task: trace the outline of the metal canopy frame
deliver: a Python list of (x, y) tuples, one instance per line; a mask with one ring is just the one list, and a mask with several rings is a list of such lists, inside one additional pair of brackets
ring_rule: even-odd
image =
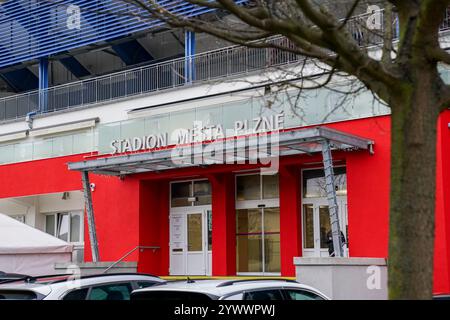
[[(277, 146), (266, 151), (266, 157), (280, 157), (299, 154), (310, 154), (323, 151), (322, 142), (329, 141), (331, 149), (350, 150), (369, 150), (372, 154), (374, 141), (325, 127), (316, 127), (306, 129), (280, 132), (275, 134), (273, 133), (234, 137), (230, 139), (217, 140), (209, 143), (196, 143), (150, 152), (133, 153), (124, 155), (105, 157), (68, 164), (70, 170), (91, 172), (96, 174), (120, 176), (146, 172), (157, 172), (166, 170), (209, 165), (230, 162), (211, 160), (207, 164), (199, 163), (198, 158), (204, 157), (203, 148), (210, 148), (214, 146), (223, 152), (223, 158), (235, 157), (237, 164), (245, 161), (253, 163), (261, 157), (260, 138), (267, 137), (269, 144), (273, 143)], [(176, 157), (177, 162), (172, 161), (174, 152), (184, 156)]]
[[(225, 160), (232, 158), (232, 163), (257, 163), (258, 159), (267, 159), (299, 154), (311, 154), (317, 152), (322, 153), (325, 176), (326, 188), (334, 250), (334, 256), (339, 257), (343, 256), (341, 233), (339, 222), (337, 201), (334, 180), (332, 149), (345, 150), (368, 150), (372, 155), (374, 141), (325, 127), (318, 126), (313, 128), (236, 137), (205, 143), (199, 142), (168, 149), (101, 158), (68, 164), (70, 170), (81, 171), (85, 198), (91, 247), (94, 261), (98, 261), (99, 256), (91, 192), (91, 187), (89, 181), (89, 172), (97, 174), (119, 176), (148, 172), (158, 172), (164, 170), (229, 163)], [(210, 150), (219, 150), (219, 161), (213, 151), (208, 159), (208, 164), (202, 163), (205, 159), (204, 152), (204, 147), (214, 147)], [(265, 148), (261, 148), (261, 138), (267, 143)], [(173, 162), (173, 155), (177, 153), (181, 155)]]

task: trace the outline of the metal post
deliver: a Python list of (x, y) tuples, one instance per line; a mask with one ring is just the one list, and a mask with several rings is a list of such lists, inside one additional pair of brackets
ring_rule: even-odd
[(84, 192), (85, 204), (86, 208), (87, 218), (89, 233), (92, 255), (92, 262), (98, 262), (99, 260), (98, 242), (97, 241), (96, 230), (92, 200), (91, 188), (89, 180), (89, 176), (88, 171), (82, 171), (82, 180)]
[(326, 190), (327, 198), (328, 202), (333, 244), (335, 255), (335, 257), (343, 257), (343, 244), (341, 240), (340, 232), (341, 232), (339, 221), (338, 209), (335, 186), (334, 185), (334, 174), (332, 158), (330, 142), (327, 140), (322, 141), (322, 150), (324, 170), (325, 174)]
[(185, 81), (186, 83), (190, 83), (195, 80), (195, 73), (194, 58), (196, 47), (195, 33), (190, 31), (186, 31), (185, 34)]
[(39, 61), (39, 110), (42, 112), (46, 112), (48, 108), (48, 101), (47, 97), (48, 93), (47, 94), (48, 84), (48, 58), (40, 58)]

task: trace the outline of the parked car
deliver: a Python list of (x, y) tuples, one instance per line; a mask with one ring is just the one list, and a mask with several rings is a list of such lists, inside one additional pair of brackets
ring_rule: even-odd
[(134, 290), (153, 286), (164, 282), (161, 278), (155, 276), (143, 274), (103, 274), (99, 275), (83, 276), (78, 279), (74, 279), (72, 275), (53, 275), (37, 277), (26, 276), (19, 280), (15, 279), (6, 283), (0, 284), (0, 300), (86, 300), (129, 300), (131, 292)]
[(330, 300), (327, 296), (315, 289), (292, 280), (276, 279), (224, 280), (188, 280), (186, 281), (178, 281), (168, 282), (148, 288), (140, 289), (133, 291), (131, 295), (131, 300)]

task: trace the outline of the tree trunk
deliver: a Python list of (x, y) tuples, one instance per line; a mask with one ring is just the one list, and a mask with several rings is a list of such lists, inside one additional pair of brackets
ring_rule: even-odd
[(433, 279), (433, 261), (435, 224), (436, 146), (436, 129), (439, 112), (438, 101), (439, 93), (435, 79), (435, 74), (429, 70), (421, 70), (420, 78), (413, 84), (408, 84), (401, 94), (394, 96), (391, 102), (392, 110), (391, 139), (392, 143), (391, 160), (390, 232), (389, 239), (388, 274), (389, 299), (430, 299), (432, 295)]

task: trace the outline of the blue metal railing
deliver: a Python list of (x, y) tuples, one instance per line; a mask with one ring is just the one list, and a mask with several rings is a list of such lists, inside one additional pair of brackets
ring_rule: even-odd
[[(0, 121), (11, 120), (25, 117), (27, 113), (39, 111), (39, 99), (47, 101), (45, 112), (52, 112), (75, 107), (97, 104), (183, 86), (187, 84), (198, 83), (233, 76), (241, 75), (263, 69), (298, 62), (303, 58), (288, 51), (269, 48), (252, 48), (240, 46), (233, 46), (190, 56), (188, 64), (186, 58), (180, 58), (107, 75), (70, 83), (49, 88), (41, 91), (37, 90), (17, 95), (0, 98)], [(347, 27), (350, 33), (361, 46), (378, 45), (382, 39), (382, 24), (379, 30), (367, 30), (367, 14), (352, 18), (348, 23)], [(270, 40), (284, 47), (294, 46), (286, 38), (277, 37)], [(447, 9), (446, 16), (440, 31), (450, 30), (450, 13)], [(191, 81), (185, 77), (187, 64), (192, 67), (191, 74), (195, 75), (195, 79)], [(379, 13), (383, 18), (383, 11)]]

